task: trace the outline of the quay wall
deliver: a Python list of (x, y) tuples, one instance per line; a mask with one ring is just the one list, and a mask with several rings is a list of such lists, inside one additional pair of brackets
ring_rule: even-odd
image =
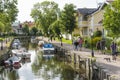
[(119, 75), (116, 75), (112, 73), (106, 68), (103, 67), (105, 66), (101, 66), (101, 64), (96, 61), (96, 59), (89, 56), (82, 55), (78, 53), (78, 51), (69, 50), (69, 49), (64, 46), (61, 46), (58, 42), (57, 44), (55, 43), (51, 43), (56, 47), (57, 51), (60, 51), (64, 54), (59, 54), (64, 56), (66, 61), (69, 62), (70, 62), (74, 63), (74, 67), (76, 70), (76, 71), (80, 68), (82, 67), (83, 69), (84, 67), (85, 73), (82, 75), (89, 80), (120, 80), (120, 79)]

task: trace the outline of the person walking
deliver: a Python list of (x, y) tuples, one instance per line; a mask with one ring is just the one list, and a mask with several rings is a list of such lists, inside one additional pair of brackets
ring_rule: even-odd
[(96, 44), (96, 48), (98, 51), (98, 53), (101, 53), (101, 44), (100, 39)]
[(105, 54), (105, 48), (106, 42), (104, 38), (101, 40), (101, 50), (102, 54)]
[(78, 51), (78, 46), (79, 44), (77, 40), (74, 41), (74, 46), (76, 47), (73, 49)]
[(117, 50), (117, 44), (114, 42), (112, 42), (110, 46), (111, 51), (112, 55), (112, 60), (115, 60), (116, 62)]
[(83, 39), (79, 37), (79, 39), (78, 39), (80, 51), (82, 50)]

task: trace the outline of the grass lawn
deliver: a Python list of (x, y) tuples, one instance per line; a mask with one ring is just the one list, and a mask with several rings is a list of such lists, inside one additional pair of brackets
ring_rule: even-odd
[[(62, 42), (69, 44), (72, 44), (72, 40), (67, 40), (64, 38), (62, 38)], [(59, 38), (54, 38), (58, 41), (61, 41), (57, 39)]]

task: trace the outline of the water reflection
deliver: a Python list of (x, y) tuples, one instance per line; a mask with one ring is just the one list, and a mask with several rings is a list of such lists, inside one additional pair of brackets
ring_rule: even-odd
[(38, 56), (36, 57), (34, 63), (32, 64), (32, 68), (34, 72), (34, 74), (38, 77), (42, 78), (44, 80), (74, 80), (75, 76), (74, 74), (74, 70), (69, 66), (65, 64), (64, 63), (64, 62), (59, 61), (54, 57), (48, 58), (50, 59), (42, 57), (41, 54), (42, 53), (37, 53)]
[(21, 66), (22, 65), (19, 69), (10, 68), (6, 69), (2, 72), (1, 73), (0, 80), (81, 80), (83, 79), (79, 79), (79, 75), (76, 74), (72, 68), (63, 62), (60, 61), (54, 57), (45, 58), (43, 57), (41, 52), (37, 51), (35, 50), (37, 49), (31, 49), (33, 50), (28, 50), (30, 54), (31, 52), (31, 57), (30, 59), (22, 60)]

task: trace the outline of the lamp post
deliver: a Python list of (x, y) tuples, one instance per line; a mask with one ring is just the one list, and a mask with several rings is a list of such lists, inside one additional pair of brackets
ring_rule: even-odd
[(91, 56), (94, 57), (94, 53), (93, 46), (93, 32), (91, 32), (91, 50), (92, 48)]

